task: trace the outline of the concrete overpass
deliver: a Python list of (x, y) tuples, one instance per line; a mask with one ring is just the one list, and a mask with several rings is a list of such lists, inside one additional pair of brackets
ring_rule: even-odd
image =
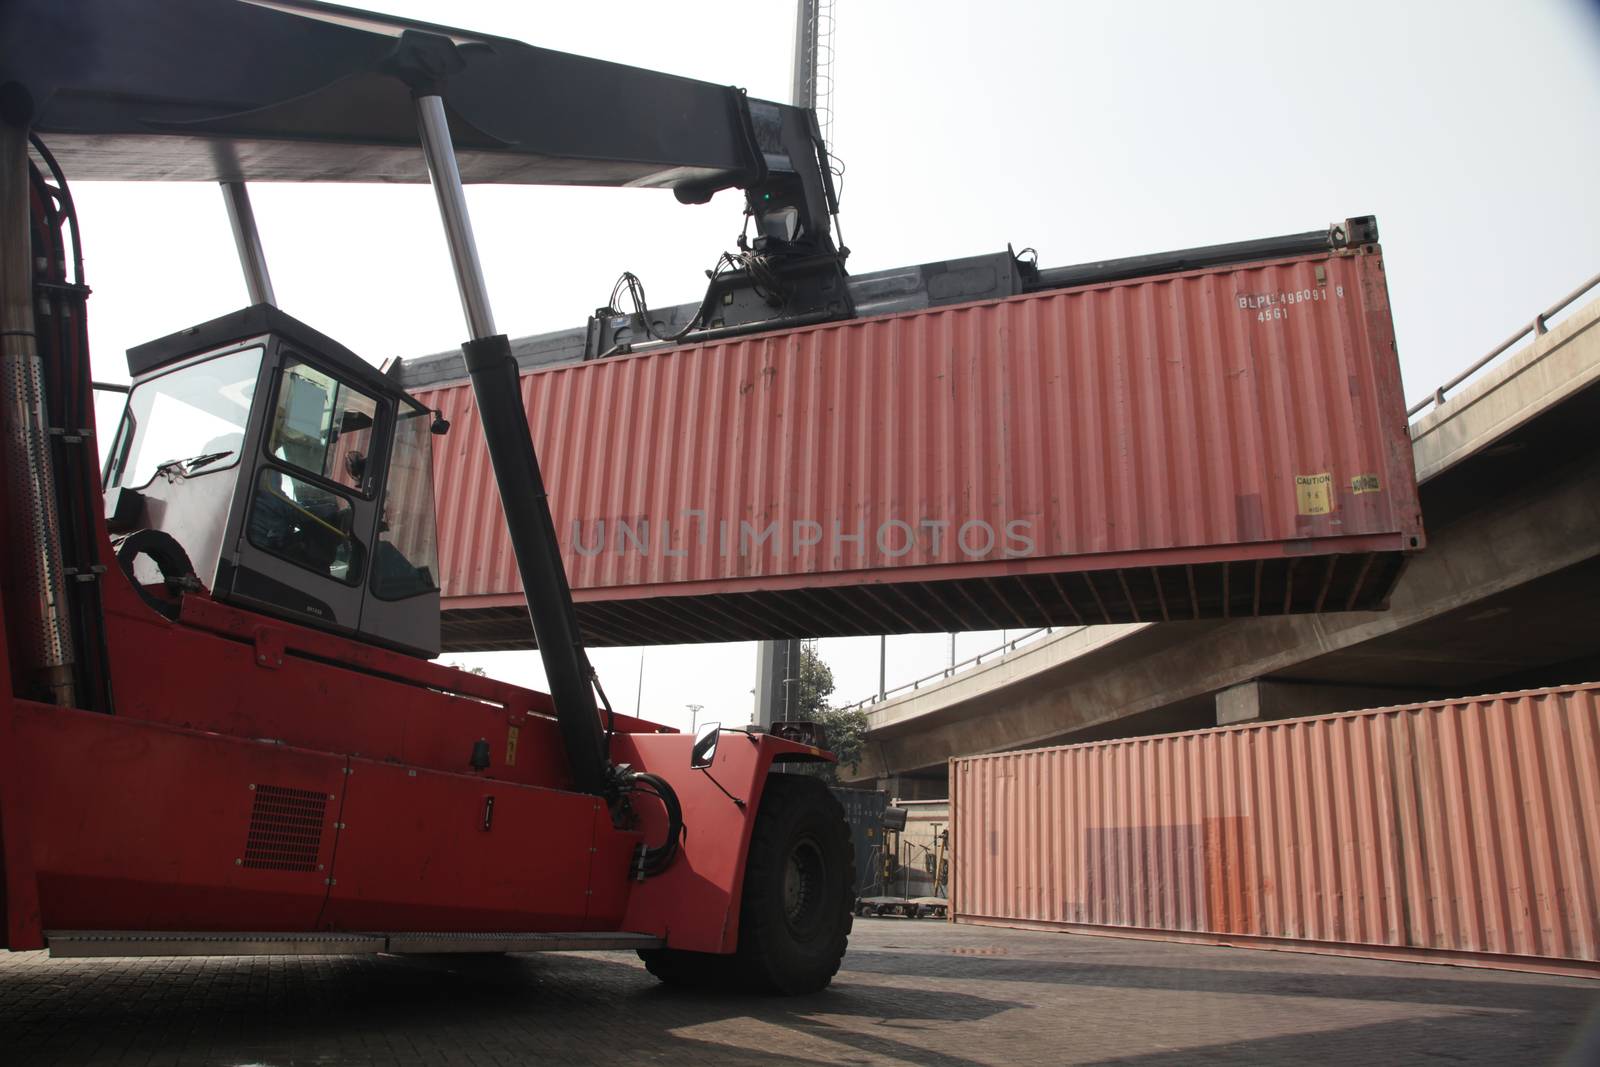
[(885, 779), (902, 796), (943, 796), (946, 759), (957, 755), (1135, 735), (1600, 678), (1600, 371), (1600, 299), (1594, 299), (1414, 423), (1411, 428), (1429, 548), (1409, 563), (1385, 612), (1094, 627), (1047, 637), (989, 663), (869, 709), (868, 759), (857, 770), (858, 779)]

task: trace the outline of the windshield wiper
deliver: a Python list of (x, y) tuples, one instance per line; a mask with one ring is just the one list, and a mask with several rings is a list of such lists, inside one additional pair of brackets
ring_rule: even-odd
[(200, 468), (223, 458), (233, 455), (233, 450), (224, 450), (198, 456), (186, 461), (187, 470), (191, 473)]
[(187, 459), (181, 459), (169, 460), (159, 465), (157, 471), (178, 468), (181, 473), (191, 474), (201, 468), (233, 454), (233, 450), (225, 450), (210, 453), (206, 453)]

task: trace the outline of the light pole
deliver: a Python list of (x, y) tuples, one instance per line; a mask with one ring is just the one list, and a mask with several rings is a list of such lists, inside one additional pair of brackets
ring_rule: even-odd
[(879, 677), (878, 698), (880, 702), (886, 699), (886, 635), (880, 635)]
[(691, 729), (690, 733), (693, 734), (697, 731), (697, 723), (698, 715), (705, 705), (701, 704), (694, 704), (692, 703), (685, 706), (691, 711)]

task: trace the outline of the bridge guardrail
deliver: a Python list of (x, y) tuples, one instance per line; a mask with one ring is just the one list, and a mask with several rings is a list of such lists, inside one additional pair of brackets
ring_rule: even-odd
[(941, 670), (866, 698), (852, 704), (842, 706), (839, 710), (860, 710), (886, 701), (901, 693), (918, 689), (928, 682), (950, 678), (966, 669), (979, 665), (987, 658), (991, 658), (997, 653), (1002, 655), (1042, 635), (1049, 635), (1059, 631), (1063, 633), (1073, 633), (1088, 630), (1090, 626), (1060, 627), (1047, 626), (1030, 631), (990, 649), (984, 651)]
[(1459, 385), (1531, 334), (1536, 337), (1547, 332), (1546, 322), (1592, 289), (1600, 285), (1600, 274), (1596, 274), (1539, 314), (1530, 322), (1485, 355), (1448, 381), (1440, 385), (1427, 397), (1408, 408), (1407, 417), (1413, 417), (1433, 405), (1443, 405), (1446, 401), (1445, 393)]

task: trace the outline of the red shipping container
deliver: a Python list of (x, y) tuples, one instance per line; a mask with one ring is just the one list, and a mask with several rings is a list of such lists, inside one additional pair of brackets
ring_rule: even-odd
[(955, 759), (949, 764), (952, 807), (952, 915), (958, 921), (1560, 972), (1600, 976), (1600, 689), (1593, 685), (1514, 693), (1170, 735)]
[[(641, 644), (1239, 616), (1383, 607), (1406, 553), (1422, 547), (1423, 536), (1381, 251), (1372, 244), (1347, 250), (1030, 294), (999, 300), (835, 323), (537, 370), (521, 378), (584, 636), (594, 644)], [(464, 383), (417, 393), (456, 425), (436, 454), (447, 648), (529, 647), (532, 638), (469, 387)]]

